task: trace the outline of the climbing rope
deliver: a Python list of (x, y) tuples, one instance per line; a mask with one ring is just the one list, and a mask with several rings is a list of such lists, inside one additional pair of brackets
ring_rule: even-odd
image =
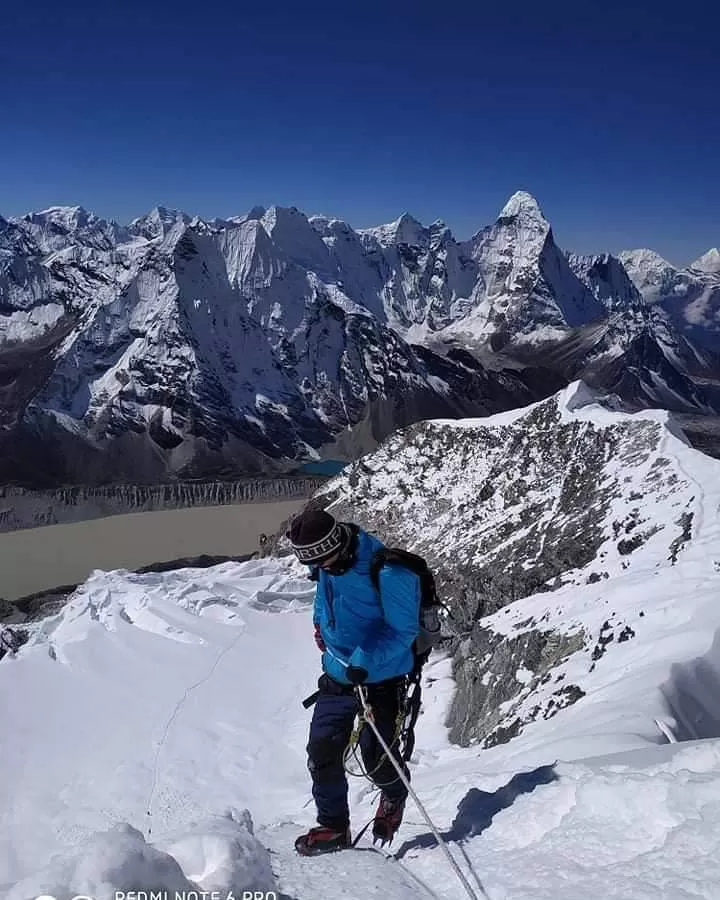
[[(368, 704), (366, 689), (358, 685), (356, 692), (362, 707), (365, 721), (372, 729), (378, 741), (388, 756), (400, 779), (417, 806), (439, 845), (471, 900), (479, 900), (478, 896), (452, 855), (447, 844), (432, 821), (424, 806), (419, 799), (402, 769), (392, 755), (390, 749), (376, 725), (374, 721), (372, 710)], [(487, 899), (487, 894), (483, 891)]]

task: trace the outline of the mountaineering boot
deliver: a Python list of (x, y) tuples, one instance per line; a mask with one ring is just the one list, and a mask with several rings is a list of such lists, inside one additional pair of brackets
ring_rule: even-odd
[(312, 828), (306, 833), (298, 837), (295, 842), (295, 849), (300, 855), (311, 856), (331, 852), (348, 848), (351, 844), (349, 827), (341, 829), (335, 829), (320, 825)]
[(373, 844), (380, 840), (381, 846), (392, 841), (402, 821), (405, 803), (405, 799), (389, 799), (383, 792), (373, 824)]

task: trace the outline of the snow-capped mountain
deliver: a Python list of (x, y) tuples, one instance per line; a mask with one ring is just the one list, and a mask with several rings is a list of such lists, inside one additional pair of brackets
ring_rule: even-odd
[(376, 807), (375, 795), (349, 758), (351, 827), (359, 848), (308, 860), (295, 854), (292, 841), (314, 821), (305, 751), (309, 716), (300, 701), (315, 688), (320, 659), (311, 633), (314, 584), (293, 556), (157, 574), (95, 572), (57, 615), (29, 625), (29, 640), (14, 657), (0, 659), (0, 704), (7, 741), (0, 741), (0, 893), (9, 900), (28, 900), (44, 895), (69, 900), (80, 892), (97, 900), (113, 900), (116, 891), (193, 892), (275, 892), (278, 897), (361, 900), (453, 899), (468, 896), (522, 900), (666, 900), (715, 898), (720, 880), (720, 710), (720, 616), (716, 599), (720, 564), (720, 463), (686, 445), (666, 411), (622, 412), (616, 398), (600, 397), (578, 383), (531, 407), (478, 420), (431, 421), (394, 436), (327, 486), (316, 500), (426, 555), (441, 572), (442, 592), (455, 618), (446, 620), (449, 639), (424, 667), (422, 708), (409, 767), (412, 785), (472, 889), (465, 893), (414, 801), (410, 799), (389, 861), (359, 832)]
[[(535, 341), (553, 335), (553, 328), (562, 330), (600, 318), (605, 312), (571, 270), (553, 238), (552, 230), (534, 198), (527, 192), (518, 192), (506, 203), (495, 224), (480, 231), (468, 242), (457, 242), (445, 224), (439, 221), (426, 228), (406, 213), (391, 224), (354, 233), (343, 223), (316, 218), (310, 221), (320, 232), (342, 272), (353, 271), (355, 281), (382, 301), (374, 309), (381, 309), (390, 325), (415, 340), (424, 341), (440, 333), (444, 337), (460, 337), (471, 343), (490, 342), (494, 350), (514, 342)], [(369, 268), (375, 283), (368, 283), (366, 272)]]
[(709, 275), (720, 274), (720, 249), (716, 248), (711, 248), (708, 252), (703, 255), (687, 268), (698, 271)]
[[(400, 426), (437, 415), (478, 415), (513, 407), (545, 396), (578, 376), (597, 387), (616, 391), (638, 406), (655, 405), (704, 413), (720, 408), (717, 357), (697, 350), (672, 317), (642, 297), (616, 258), (567, 256), (556, 246), (551, 228), (532, 195), (518, 191), (508, 202), (495, 223), (460, 243), (441, 221), (426, 228), (406, 213), (390, 225), (356, 231), (340, 220), (306, 215), (296, 209), (256, 207), (246, 215), (208, 222), (161, 207), (121, 228), (78, 208), (54, 208), (13, 220), (0, 220), (0, 444), (0, 478), (38, 485), (231, 476), (292, 469), (301, 460), (330, 457), (355, 458)], [(712, 252), (697, 263), (709, 272), (715, 267)]]
[(610, 254), (590, 255), (567, 254), (569, 267), (592, 294), (595, 299), (609, 312), (619, 312), (641, 313), (647, 308), (643, 298), (631, 280), (621, 261)]
[(554, 241), (551, 228), (533, 197), (525, 192), (518, 192), (507, 202), (495, 224), (478, 233), (471, 241), (472, 257), (478, 268), (479, 277), (472, 294), (470, 307), (455, 323), (454, 332), (471, 338), (487, 337), (494, 349), (528, 341), (536, 342), (549, 341), (555, 336), (564, 335), (567, 329), (586, 324), (603, 317), (604, 308), (576, 276)]
[(716, 353), (720, 351), (720, 250), (712, 249), (686, 268), (678, 269), (649, 249), (624, 252), (620, 258), (631, 279), (648, 303), (664, 309), (678, 330), (686, 335), (697, 344), (708, 348)]
[[(493, 380), (492, 391), (485, 391), (481, 376), (461, 365), (416, 352), (380, 318), (321, 279), (337, 279), (330, 255), (320, 236), (297, 210), (255, 210), (247, 217), (213, 227), (178, 212), (159, 209), (130, 225), (108, 248), (109, 225), (78, 210), (54, 210), (3, 225), (3, 256), (0, 278), (5, 392), (4, 477), (45, 475), (46, 481), (161, 480), (170, 473), (191, 477), (281, 470), (322, 450), (343, 456), (373, 445), (395, 427), (431, 415), (498, 409), (535, 394), (514, 373)], [(441, 370), (464, 389), (455, 390), (436, 373)], [(36, 234), (45, 222), (51, 237)], [(362, 422), (360, 434), (346, 434)]]
[(117, 244), (127, 239), (129, 231), (112, 222), (100, 219), (81, 207), (52, 207), (40, 212), (26, 215), (18, 221), (24, 231), (32, 237), (41, 253), (47, 254), (66, 248), (69, 244), (90, 247), (100, 250), (110, 250)]
[[(551, 354), (560, 361), (567, 378), (581, 377), (596, 388), (612, 391), (638, 407), (655, 406), (678, 411), (699, 410), (707, 413), (717, 408), (717, 388), (720, 369), (717, 355), (690, 342), (690, 336), (674, 326), (671, 316), (659, 305), (650, 303), (641, 293), (618, 258), (606, 254), (598, 256), (581, 256), (569, 254), (569, 266), (607, 310), (607, 317), (599, 323), (577, 330), (570, 338), (560, 342)], [(573, 348), (568, 364), (567, 347)]]

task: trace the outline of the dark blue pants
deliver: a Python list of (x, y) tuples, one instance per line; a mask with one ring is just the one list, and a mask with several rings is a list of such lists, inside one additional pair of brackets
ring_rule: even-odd
[[(341, 685), (324, 675), (318, 681), (319, 695), (314, 708), (307, 748), (309, 769), (313, 780), (312, 791), (317, 809), (317, 821), (329, 828), (342, 829), (349, 824), (348, 786), (343, 764), (343, 755), (351, 736), (355, 718), (360, 709), (360, 704), (352, 688)], [(399, 757), (399, 746), (396, 738), (397, 718), (404, 699), (405, 678), (367, 685), (368, 702), (373, 711), (375, 724), (408, 778), (409, 774), (406, 765)], [(362, 727), (359, 744), (363, 765), (377, 787), (392, 799), (405, 799), (407, 791), (368, 724)]]

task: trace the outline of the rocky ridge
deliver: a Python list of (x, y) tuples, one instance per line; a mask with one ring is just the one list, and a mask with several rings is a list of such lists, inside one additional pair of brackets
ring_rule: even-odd
[[(578, 381), (555, 396), (523, 409), (478, 420), (426, 422), (403, 430), (327, 484), (313, 501), (329, 507), (338, 518), (358, 521), (390, 542), (423, 554), (437, 571), (441, 591), (453, 614), (445, 622), (458, 687), (449, 722), (453, 741), (489, 745), (512, 738), (528, 720), (551, 716), (583, 696), (582, 684), (566, 678), (566, 668), (580, 656), (587, 659), (587, 671), (599, 664), (611, 643), (616, 646), (632, 638), (638, 620), (626, 620), (621, 609), (607, 610), (601, 598), (621, 579), (647, 579), (680, 561), (696, 530), (701, 488), (684, 461), (687, 457), (716, 472), (718, 464), (690, 448), (668, 414), (658, 411), (626, 413), (617, 397), (600, 396)], [(582, 586), (591, 615), (573, 618), (562, 615)]]

